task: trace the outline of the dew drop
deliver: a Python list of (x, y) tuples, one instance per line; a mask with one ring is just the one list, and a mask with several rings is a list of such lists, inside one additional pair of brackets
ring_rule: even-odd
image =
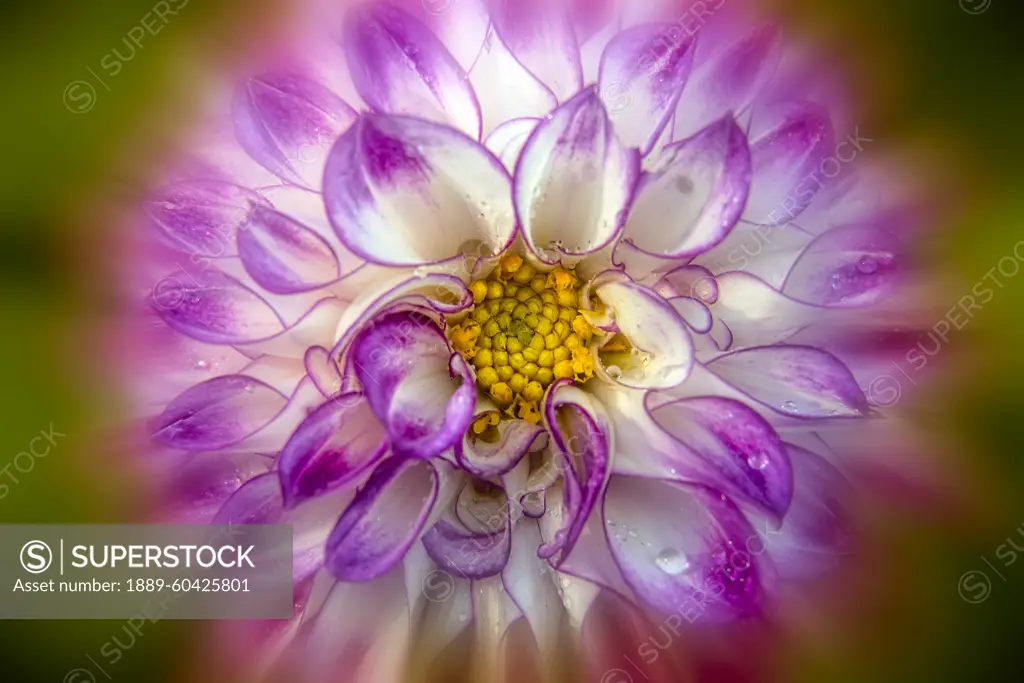
[(675, 549), (665, 549), (660, 553), (656, 559), (657, 566), (664, 572), (671, 575), (677, 575), (685, 571), (690, 567), (689, 562), (685, 554)]
[(872, 274), (878, 270), (879, 264), (873, 257), (865, 256), (860, 261), (857, 267), (859, 272), (863, 274)]
[(793, 413), (797, 412), (797, 405), (792, 401), (787, 401), (782, 404), (782, 409), (787, 412)]
[(617, 379), (621, 377), (622, 373), (622, 369), (615, 365), (611, 365), (606, 368), (607, 375), (613, 379)]
[(758, 452), (750, 455), (747, 460), (747, 463), (750, 468), (758, 470), (763, 470), (769, 465), (769, 457), (767, 453), (763, 452)]
[(196, 368), (199, 369), (205, 369), (209, 367), (209, 363), (205, 360), (201, 360), (196, 363)]

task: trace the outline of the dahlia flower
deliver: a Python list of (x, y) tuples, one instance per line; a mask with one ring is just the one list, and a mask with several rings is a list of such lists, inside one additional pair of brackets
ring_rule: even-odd
[(284, 44), (239, 74), (146, 206), (136, 276), (144, 283), (148, 325), (134, 341), (147, 361), (135, 374), (151, 440), (166, 457), (177, 519), (294, 526), (295, 617), (251, 630), (264, 665), (287, 662), (304, 676), (329, 678), (342, 668), (360, 681), (401, 680), (414, 656), (428, 659), (468, 631), (481, 677), (504, 666), (512, 624), (528, 626), (542, 667), (551, 667), (564, 628), (582, 644), (596, 599), (612, 595), (632, 611), (694, 627), (757, 617), (790, 585), (824, 573), (852, 549), (844, 502), (850, 487), (833, 433), (881, 413), (861, 388), (860, 369), (840, 358), (854, 340), (891, 325), (898, 307), (905, 239), (899, 230), (899, 185), (856, 158), (866, 145), (821, 64), (785, 46), (780, 29), (736, 1), (394, 0), (312, 4)]

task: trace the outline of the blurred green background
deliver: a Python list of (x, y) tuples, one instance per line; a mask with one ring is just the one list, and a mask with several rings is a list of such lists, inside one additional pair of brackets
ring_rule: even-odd
[[(143, 502), (111, 429), (119, 421), (115, 388), (105, 381), (98, 360), (101, 322), (114, 311), (111, 259), (100, 257), (114, 240), (113, 219), (105, 211), (112, 199), (135, 195), (147, 164), (169, 146), (175, 123), (186, 119), (196, 71), (253, 41), (265, 1), (192, 0), (155, 36), (150, 36), (117, 76), (98, 84), (99, 61), (154, 6), (152, 0), (105, 0), (91, 4), (71, 0), (6, 1), (0, 11), (0, 71), (4, 85), (0, 115), (0, 299), (3, 313), (0, 469), (9, 464), (36, 434), (52, 428), (66, 436), (27, 472), (14, 471), (17, 485), (0, 475), (0, 523), (128, 520)], [(1018, 637), (1024, 627), (1024, 561), (1002, 569), (987, 600), (972, 605), (957, 593), (961, 575), (995, 560), (996, 548), (1012, 537), (1022, 544), (1024, 465), (1019, 429), (1024, 425), (1024, 273), (1009, 279), (964, 330), (953, 333), (941, 359), (948, 376), (935, 382), (914, 416), (949, 452), (935, 455), (953, 475), (956, 494), (927, 509), (892, 511), (883, 547), (885, 604), (794, 659), (786, 678), (813, 681), (1018, 681), (1023, 657)], [(818, 36), (845, 56), (855, 84), (871, 97), (873, 108), (860, 122), (886, 148), (910, 147), (951, 183), (929, 253), (942, 273), (950, 307), (1024, 237), (1024, 143), (1021, 136), (1024, 4), (1016, 0), (774, 0), (798, 29)], [(4, 680), (61, 681), (70, 670), (84, 666), (121, 627), (119, 622), (0, 622)], [(185, 624), (162, 623), (150, 627), (110, 673), (113, 680), (153, 682), (186, 678), (186, 654), (201, 647), (199, 631)], [(75, 80), (92, 83), (94, 100), (85, 112), (81, 89), (66, 90)]]

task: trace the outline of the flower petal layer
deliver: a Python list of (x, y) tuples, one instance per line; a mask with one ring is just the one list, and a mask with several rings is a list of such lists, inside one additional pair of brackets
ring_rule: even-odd
[(383, 575), (398, 563), (419, 536), (426, 522), (438, 493), (438, 473), (428, 461), (390, 457), (380, 464), (343, 514), (327, 540), (326, 553), (326, 567), (341, 581), (368, 581)]
[(751, 159), (745, 135), (732, 118), (727, 117), (703, 130), (692, 138), (665, 147), (640, 183), (623, 237), (642, 250), (653, 255), (671, 258), (687, 258), (701, 253), (722, 241), (739, 219), (747, 199), (751, 178)]
[(427, 317), (406, 312), (382, 315), (362, 330), (353, 342), (350, 362), (374, 413), (386, 427), (396, 454), (429, 459), (453, 446), (463, 435), (473, 417), (476, 398), (476, 389), (472, 373), (461, 355), (453, 354), (441, 330)]
[(482, 242), (489, 253), (498, 253), (510, 243), (514, 232), (514, 216), (509, 201), (509, 178), (501, 163), (481, 145), (448, 127), (413, 118), (364, 114), (340, 139), (332, 151), (325, 172), (324, 195), (331, 223), (344, 245), (367, 260), (384, 265), (419, 265), (448, 259)]
[(618, 141), (606, 111), (595, 89), (588, 88), (557, 109), (536, 128), (523, 149), (515, 171), (513, 192), (516, 211), (526, 241), (531, 250), (545, 261), (553, 262), (564, 256), (579, 256), (596, 251), (614, 240), (623, 225), (639, 173), (639, 155)]
[(238, 253), (246, 270), (259, 285), (270, 292), (278, 294), (291, 294), (317, 289), (337, 279), (340, 275), (339, 261), (329, 243), (312, 230), (291, 218), (265, 207), (254, 207), (244, 230), (238, 232)]

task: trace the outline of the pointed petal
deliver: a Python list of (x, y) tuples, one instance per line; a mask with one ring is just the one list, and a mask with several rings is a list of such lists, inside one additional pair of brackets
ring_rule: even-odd
[(346, 19), (345, 44), (356, 88), (365, 102), (377, 111), (414, 116), (455, 127), (478, 140), (482, 131), (479, 105), (464, 70), (430, 29), (410, 13), (383, 3), (361, 5), (350, 11)]
[(613, 436), (607, 416), (600, 404), (566, 380), (559, 380), (548, 390), (544, 408), (545, 421), (557, 448), (569, 467), (564, 475), (566, 513), (562, 528), (555, 533), (554, 539), (540, 549), (539, 555), (558, 567), (571, 552), (597, 502), (601, 499), (611, 471), (611, 457), (614, 450)]
[(312, 230), (294, 220), (272, 210), (254, 206), (245, 229), (238, 232), (238, 252), (245, 269), (259, 285), (268, 291), (279, 294), (289, 294), (317, 289), (337, 279), (340, 275), (339, 263), (329, 243)]
[(618, 136), (627, 146), (639, 148), (644, 155), (650, 152), (673, 115), (692, 66), (694, 41), (689, 37), (662, 51), (663, 37), (668, 25), (648, 24), (630, 28), (620, 33), (607, 45), (601, 60), (599, 83), (602, 93), (612, 93), (618, 86), (628, 97), (621, 107), (609, 106)]
[(793, 495), (793, 474), (787, 454), (780, 437), (765, 419), (740, 402), (719, 397), (699, 397), (666, 404), (651, 411), (652, 416), (658, 424), (699, 458), (698, 462), (681, 460), (674, 465), (683, 476), (719, 490), (735, 499), (750, 501), (777, 522), (785, 515)]
[(283, 329), (282, 320), (265, 300), (233, 278), (213, 269), (207, 269), (194, 274), (171, 275), (161, 280), (159, 288), (151, 299), (151, 305), (165, 322), (177, 331), (204, 342), (216, 344), (236, 344), (272, 336)]
[(306, 499), (319, 495), (352, 482), (376, 463), (386, 452), (386, 431), (374, 415), (361, 394), (354, 392), (335, 397), (311, 414), (295, 431), (281, 452), (278, 467), (285, 504), (290, 508)]
[(218, 258), (236, 255), (236, 234), (245, 226), (251, 209), (258, 206), (269, 207), (268, 202), (255, 192), (231, 183), (211, 181), (185, 181), (162, 187), (145, 205), (146, 214), (156, 229), (178, 249), (191, 253), (194, 258)]
[(364, 115), (334, 146), (325, 171), (324, 194), (331, 223), (344, 244), (363, 258), (384, 265), (420, 265), (452, 258), (482, 240), (491, 253), (498, 253), (510, 243), (514, 233), (514, 221), (509, 199), (509, 176), (499, 161), (478, 143), (445, 126), (407, 117)]
[(273, 419), (284, 408), (287, 398), (266, 384), (244, 375), (228, 375), (209, 380), (188, 389), (173, 400), (151, 426), (151, 436), (156, 442), (169, 447), (192, 451), (215, 450), (234, 444), (257, 431)]
[(715, 621), (757, 613), (761, 604), (760, 572), (749, 553), (742, 550), (750, 538), (757, 539), (756, 534), (739, 510), (726, 498), (705, 487), (617, 476), (612, 479), (605, 499), (603, 515), (612, 552), (627, 582), (644, 604), (661, 614), (679, 613), (692, 622), (691, 615)]
[(808, 418), (839, 417), (859, 417), (868, 411), (867, 401), (852, 374), (834, 355), (813, 347), (795, 346), (775, 346), (750, 348), (726, 354), (707, 364), (708, 369), (761, 403), (784, 415)]
[(483, 135), (487, 136), (503, 123), (513, 119), (529, 117), (534, 118), (544, 117), (558, 105), (558, 99), (540, 80), (516, 60), (500, 37), (491, 29), (486, 39), (482, 50), (469, 75), (470, 82), (478, 96), (483, 114)]
[(580, 90), (583, 84), (580, 56), (570, 15), (560, 3), (554, 3), (543, 0), (488, 0), (490, 15), (495, 31), (517, 60), (533, 73), (561, 100), (567, 99)]
[(246, 79), (237, 90), (233, 105), (234, 128), (237, 139), (245, 151), (263, 167), (285, 180), (312, 189), (319, 189), (328, 151), (338, 137), (356, 118), (356, 112), (329, 89), (310, 79), (294, 74), (264, 74)]
[(730, 116), (699, 132), (695, 137), (666, 147), (641, 182), (623, 236), (641, 249), (653, 255), (675, 258), (687, 258), (702, 253), (723, 240), (739, 219), (747, 199), (751, 178), (751, 159), (746, 137)]
[(854, 307), (869, 306), (885, 298), (899, 282), (901, 246), (898, 239), (889, 231), (876, 226), (847, 225), (832, 228), (814, 240), (799, 257), (788, 275), (782, 291), (787, 296), (816, 305), (839, 307)]
[(676, 139), (689, 137), (701, 129), (731, 112), (738, 113), (745, 110), (774, 74), (778, 64), (781, 47), (780, 29), (776, 26), (768, 25), (758, 29), (716, 54), (695, 70), (680, 99), (675, 122), (675, 135)]
[(826, 157), (834, 151), (834, 135), (827, 111), (813, 104), (802, 103), (795, 105), (788, 105), (775, 116), (770, 130), (752, 140), (751, 153), (753, 174), (748, 202), (742, 218), (760, 225), (776, 226), (792, 221), (802, 213), (814, 198), (815, 186), (815, 173)]
[(540, 119), (530, 118), (520, 118), (507, 121), (498, 126), (486, 139), (485, 146), (499, 158), (511, 174), (513, 172), (518, 161), (521, 151), (527, 140), (540, 122)]
[(624, 222), (639, 173), (639, 158), (635, 150), (630, 150), (618, 142), (601, 100), (594, 89), (586, 89), (558, 109), (535, 130), (523, 149), (514, 176), (514, 203), (527, 245), (542, 259), (554, 262), (563, 255), (578, 256), (594, 252), (612, 242), (619, 233)]
[(406, 313), (395, 313), (381, 316), (359, 334), (353, 343), (350, 360), (374, 413), (386, 425), (395, 453), (421, 458), (430, 458), (448, 449), (462, 437), (472, 419), (476, 400), (476, 389), (473, 376), (461, 355), (452, 353), (442, 332), (429, 318)]
[[(692, 342), (685, 322), (671, 305), (649, 288), (627, 281), (613, 281), (596, 288), (596, 293), (602, 302), (614, 310), (614, 320), (619, 329), (638, 353), (598, 352), (598, 358), (604, 371), (618, 383), (635, 388), (662, 389), (674, 387), (683, 382), (691, 372), (694, 360)], [(614, 365), (618, 370), (613, 373), (608, 370)]]
[(410, 546), (419, 538), (438, 493), (438, 476), (433, 466), (425, 460), (405, 460), (392, 456), (380, 464), (346, 510), (331, 533), (327, 542), (326, 565), (329, 571), (343, 581), (369, 581), (385, 574), (400, 561)]

